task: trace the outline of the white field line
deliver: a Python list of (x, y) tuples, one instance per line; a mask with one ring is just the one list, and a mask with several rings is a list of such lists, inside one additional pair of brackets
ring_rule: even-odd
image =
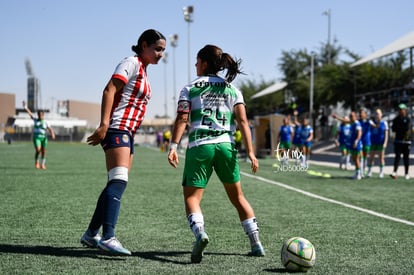
[[(257, 180), (275, 185), (292, 191), (297, 192), (309, 197), (317, 199), (334, 204), (336, 204), (348, 208), (352, 209), (368, 214), (378, 217), (396, 222), (402, 223), (407, 225), (414, 226), (414, 222), (389, 216), (382, 213), (377, 212), (367, 209), (356, 206), (331, 199), (308, 192), (285, 184), (254, 175), (241, 171), (239, 172), (244, 176), (249, 177)], [(185, 155), (179, 154), (179, 157), (185, 159)], [(153, 147), (148, 147), (151, 148)]]
[(324, 201), (335, 204), (362, 212), (375, 216), (396, 222), (402, 223), (407, 225), (414, 226), (414, 222), (389, 216), (382, 213), (377, 212), (367, 209), (356, 206), (331, 199), (311, 193), (285, 184), (254, 175), (240, 171), (242, 175), (248, 177), (264, 182), (272, 184), (292, 191), (300, 193), (306, 196)]

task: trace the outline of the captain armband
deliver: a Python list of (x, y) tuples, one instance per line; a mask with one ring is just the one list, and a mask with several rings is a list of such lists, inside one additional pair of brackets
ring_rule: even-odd
[(178, 104), (177, 109), (177, 113), (190, 113), (191, 107), (191, 103), (188, 101), (179, 101)]

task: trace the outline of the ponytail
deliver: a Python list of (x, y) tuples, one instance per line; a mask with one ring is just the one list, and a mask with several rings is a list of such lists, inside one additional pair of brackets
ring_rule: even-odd
[(216, 75), (219, 71), (227, 70), (225, 75), (226, 81), (231, 82), (235, 79), (237, 75), (244, 73), (240, 69), (241, 59), (234, 60), (229, 54), (223, 52), (219, 47), (212, 45), (207, 45), (198, 52), (197, 57), (204, 61), (208, 64), (207, 68), (205, 72), (203, 72), (205, 75), (212, 74)]

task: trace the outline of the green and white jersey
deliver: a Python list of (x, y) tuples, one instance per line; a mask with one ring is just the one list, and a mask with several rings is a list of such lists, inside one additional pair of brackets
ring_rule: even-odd
[(37, 119), (33, 119), (34, 121), (34, 129), (33, 133), (35, 138), (42, 138), (46, 137), (47, 133), (47, 129), (49, 128), (49, 124), (44, 120), (40, 120), (36, 118)]
[(234, 143), (233, 132), (235, 131), (234, 110), (234, 106), (238, 104), (244, 104), (242, 92), (219, 76), (203, 76), (198, 78), (181, 90), (177, 110), (178, 113), (189, 113), (190, 123), (188, 148), (206, 144), (210, 144), (228, 142)]

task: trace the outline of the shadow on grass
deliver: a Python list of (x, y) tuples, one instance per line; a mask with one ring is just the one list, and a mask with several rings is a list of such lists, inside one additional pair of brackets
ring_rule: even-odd
[(297, 273), (295, 272), (288, 271), (286, 268), (275, 268), (273, 269), (266, 269), (262, 270), (265, 272), (272, 273)]
[[(133, 251), (132, 256), (136, 256), (144, 259), (156, 261), (160, 262), (178, 264), (183, 265), (187, 265), (192, 264), (190, 261), (190, 256), (191, 252), (179, 251), (144, 251), (142, 252), (134, 252)], [(217, 253), (207, 252), (203, 254), (206, 256), (210, 255), (215, 256), (220, 255), (227, 256), (248, 256), (243, 254), (229, 253)], [(186, 256), (185, 260), (181, 260), (182, 256)], [(170, 259), (173, 258), (175, 257), (178, 259)]]
[(36, 245), (37, 246), (22, 245), (0, 244), (0, 253), (28, 254), (39, 255), (45, 255), (61, 257), (83, 257), (98, 258), (114, 260), (125, 260), (125, 257), (114, 257), (101, 251), (97, 249), (82, 248), (76, 247), (59, 247)]

